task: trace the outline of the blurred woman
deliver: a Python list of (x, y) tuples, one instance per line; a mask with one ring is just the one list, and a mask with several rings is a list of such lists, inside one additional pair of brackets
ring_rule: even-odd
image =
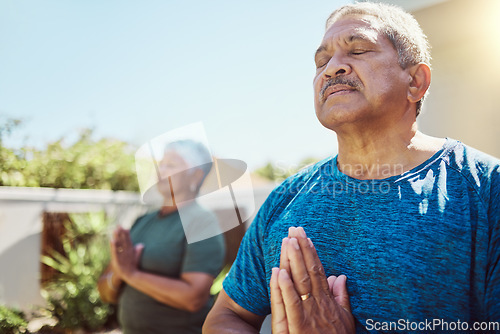
[(124, 334), (171, 333), (200, 333), (205, 318), (211, 306), (210, 289), (214, 279), (222, 268), (225, 252), (222, 233), (212, 233), (213, 237), (192, 243), (187, 243), (186, 234), (190, 226), (207, 226), (213, 229), (219, 226), (214, 214), (199, 206), (195, 199), (204, 180), (212, 165), (199, 162), (211, 161), (209, 152), (202, 144), (191, 140), (182, 140), (167, 145), (163, 158), (159, 165), (160, 182), (157, 187), (164, 200), (164, 204), (161, 210), (139, 217), (129, 231), (119, 227), (115, 230), (111, 244), (111, 262), (99, 280), (98, 287), (102, 299), (106, 302), (118, 304), (118, 319)]

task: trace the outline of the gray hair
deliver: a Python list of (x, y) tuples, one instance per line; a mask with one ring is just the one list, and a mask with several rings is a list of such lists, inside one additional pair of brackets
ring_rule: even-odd
[[(431, 59), (430, 50), (430, 46), (425, 35), (420, 26), (414, 17), (399, 7), (392, 5), (380, 3), (362, 2), (363, 3), (348, 4), (341, 7), (333, 12), (326, 21), (326, 29), (343, 17), (349, 15), (369, 15), (375, 17), (381, 25), (378, 29), (393, 44), (398, 54), (399, 65), (404, 69), (422, 62), (430, 66)], [(417, 115), (419, 115), (425, 95), (421, 100), (417, 102)]]
[(191, 168), (198, 168), (203, 171), (205, 178), (211, 170), (212, 164), (212, 158), (210, 153), (208, 149), (205, 145), (200, 142), (194, 140), (188, 139), (180, 140), (168, 143), (165, 147), (165, 151), (172, 150), (178, 153), (186, 162)]

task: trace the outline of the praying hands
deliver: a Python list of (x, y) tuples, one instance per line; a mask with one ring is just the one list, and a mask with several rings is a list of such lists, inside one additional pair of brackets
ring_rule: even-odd
[(354, 319), (351, 312), (349, 297), (347, 292), (345, 275), (326, 277), (321, 263), (311, 240), (307, 238), (305, 231), (302, 227), (291, 227), (287, 238), (283, 238), (280, 261), (280, 268), (273, 268), (270, 282), (272, 319), (272, 333), (277, 334), (312, 333), (355, 333)]

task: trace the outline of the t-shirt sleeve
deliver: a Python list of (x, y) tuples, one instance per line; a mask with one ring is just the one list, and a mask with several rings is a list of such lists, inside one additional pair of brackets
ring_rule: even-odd
[(291, 182), (291, 177), (273, 190), (259, 210), (255, 218), (246, 232), (241, 243), (236, 259), (231, 268), (223, 283), (223, 287), (228, 296), (239, 305), (252, 313), (263, 316), (271, 313), (267, 279), (269, 273), (266, 273), (265, 258), (263, 247), (267, 224), (276, 210), (289, 197), (284, 194), (292, 195), (288, 188)]
[[(222, 231), (219, 230), (219, 233), (212, 237), (199, 241), (191, 243), (187, 243), (181, 271), (182, 273), (189, 272), (203, 272), (216, 277), (222, 268), (225, 256), (225, 243)], [(203, 224), (200, 226), (218, 226), (218, 222), (213, 214), (207, 212), (203, 217), (199, 217), (197, 218), (203, 220)]]
[(246, 232), (241, 243), (236, 259), (231, 268), (223, 283), (224, 290), (232, 300), (242, 307), (251, 312), (258, 315), (266, 315), (270, 313), (264, 262), (264, 258), (261, 244), (262, 240), (261, 230), (263, 229), (263, 208), (261, 208), (258, 214)]
[(489, 215), (490, 229), (490, 241), (488, 253), (488, 266), (486, 286), (486, 301), (488, 312), (488, 321), (500, 322), (500, 167), (497, 167), (492, 174), (491, 179)]
[(183, 260), (181, 273), (191, 272), (201, 272), (209, 274), (216, 277), (220, 271), (222, 267), (225, 255), (225, 248), (223, 235), (218, 235), (204, 240), (189, 244), (187, 244), (185, 256)]

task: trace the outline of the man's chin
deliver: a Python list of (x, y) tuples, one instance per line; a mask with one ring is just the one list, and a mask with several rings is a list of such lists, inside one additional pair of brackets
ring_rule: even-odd
[(331, 110), (324, 110), (316, 111), (316, 115), (318, 120), (324, 127), (333, 131), (342, 123), (342, 118), (338, 111), (333, 110), (329, 109)]
[(320, 119), (320, 122), (323, 126), (329, 130), (334, 131), (338, 128), (338, 126), (335, 122), (329, 121), (321, 121)]
[(333, 105), (323, 104), (322, 108), (316, 110), (316, 115), (321, 124), (325, 127), (329, 129), (334, 130), (343, 124), (350, 123), (355, 123), (363, 118), (368, 115), (364, 109), (365, 108), (359, 108), (353, 105), (353, 102), (348, 104), (338, 104), (334, 106)]

